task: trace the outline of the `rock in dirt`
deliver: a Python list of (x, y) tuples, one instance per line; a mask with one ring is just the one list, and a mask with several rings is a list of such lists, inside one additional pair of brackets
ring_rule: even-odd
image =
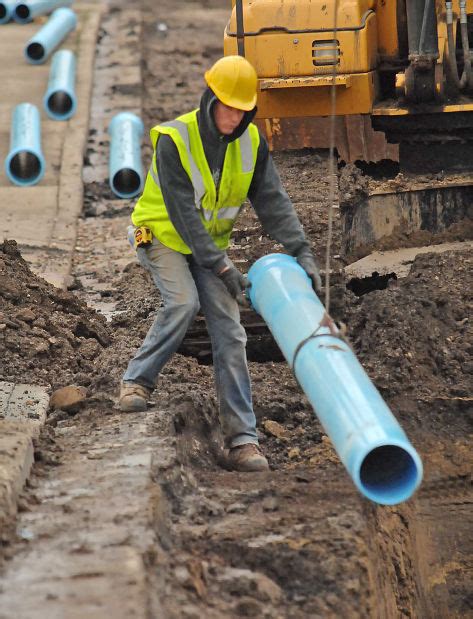
[(87, 391), (85, 387), (70, 385), (56, 390), (52, 395), (50, 401), (50, 405), (53, 410), (60, 409), (66, 411), (74, 410), (82, 402), (83, 402), (87, 395)]
[(226, 568), (217, 577), (218, 582), (222, 583), (232, 595), (243, 596), (251, 596), (263, 602), (277, 603), (282, 597), (282, 590), (276, 583), (264, 574), (246, 569)]
[(296, 459), (300, 457), (300, 448), (298, 447), (293, 447), (295, 448), (291, 448), (288, 452), (288, 456), (290, 460)]
[(235, 604), (234, 610), (237, 616), (246, 617), (262, 617), (262, 610), (261, 605), (251, 598), (243, 598)]
[(21, 309), (16, 313), (15, 319), (21, 320), (27, 323), (31, 323), (35, 320), (36, 316), (34, 312), (33, 312), (30, 308), (26, 307)]
[(226, 512), (230, 514), (237, 513), (244, 513), (248, 510), (248, 506), (243, 503), (239, 502), (238, 502), (230, 504), (226, 509)]
[(202, 599), (206, 594), (206, 590), (204, 567), (200, 561), (194, 560), (190, 560), (187, 564), (187, 566), (182, 565), (177, 567), (175, 571), (175, 578), (183, 587), (194, 590), (197, 595)]
[(280, 439), (285, 439), (289, 436), (286, 428), (277, 422), (272, 420), (267, 420), (263, 422), (263, 426), (266, 433)]

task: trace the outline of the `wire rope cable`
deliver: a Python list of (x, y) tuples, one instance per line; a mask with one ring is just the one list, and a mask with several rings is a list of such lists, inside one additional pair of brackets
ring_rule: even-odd
[(328, 207), (328, 224), (325, 263), (325, 306), (327, 314), (329, 314), (330, 308), (330, 280), (331, 252), (333, 233), (333, 212), (334, 208), (336, 183), (335, 168), (335, 134), (336, 112), (336, 79), (339, 56), (338, 50), (337, 31), (337, 24), (339, 0), (334, 0), (334, 25), (333, 29), (334, 61), (332, 66), (331, 101), (331, 108), (329, 138), (329, 184)]

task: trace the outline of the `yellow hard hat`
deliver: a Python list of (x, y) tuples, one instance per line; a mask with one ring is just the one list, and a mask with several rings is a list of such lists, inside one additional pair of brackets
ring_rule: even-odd
[(219, 59), (205, 74), (205, 79), (207, 84), (222, 103), (231, 107), (246, 111), (250, 111), (255, 107), (257, 99), (257, 75), (255, 70), (248, 60), (241, 56), (231, 55)]

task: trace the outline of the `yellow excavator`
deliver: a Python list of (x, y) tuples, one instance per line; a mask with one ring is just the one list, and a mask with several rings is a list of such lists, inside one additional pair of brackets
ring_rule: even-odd
[(473, 169), (473, 75), (469, 40), (473, 42), (473, 0), (233, 0), (231, 16), (224, 32), (224, 54), (243, 54), (256, 68), (259, 80), (257, 123), (266, 134), (271, 148), (276, 150), (305, 147), (327, 147), (329, 140), (328, 117), (335, 111), (335, 144), (340, 158), (347, 162), (389, 159), (406, 161), (408, 168), (425, 167), (427, 171)]
[[(345, 184), (340, 198), (343, 253), (349, 260), (386, 247), (414, 246), (421, 237), (428, 244), (450, 240), (465, 240), (473, 237), (473, 74), (470, 45), (473, 40), (473, 0), (232, 0), (232, 12), (224, 32), (224, 54), (242, 54), (255, 66), (259, 81), (257, 124), (266, 135), (272, 150), (334, 147), (341, 163), (366, 162), (345, 167), (339, 178)], [(401, 171), (391, 185), (371, 183), (369, 174), (359, 181), (359, 168), (370, 171), (369, 162), (383, 162), (381, 168), (387, 168), (383, 160), (395, 160), (392, 169)], [(356, 174), (345, 182), (342, 174), (348, 170)]]

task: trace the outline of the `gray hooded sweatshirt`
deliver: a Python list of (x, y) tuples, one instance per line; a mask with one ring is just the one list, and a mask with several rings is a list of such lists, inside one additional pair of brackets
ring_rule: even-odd
[[(156, 163), (162, 192), (169, 218), (179, 234), (190, 249), (196, 263), (217, 273), (226, 265), (226, 253), (217, 247), (202, 223), (199, 213), (195, 206), (193, 187), (189, 177), (183, 168), (177, 148), (171, 137), (162, 134), (157, 142)], [(269, 150), (266, 139), (261, 135), (253, 178), (248, 193), (248, 198), (258, 217), (265, 232), (278, 242), (282, 244), (291, 255), (296, 256), (310, 251), (308, 242), (291, 201), (283, 187)], [(213, 118), (213, 107), (218, 100), (215, 95), (208, 87), (202, 96), (197, 116), (199, 129), (207, 161), (218, 190), (227, 144), (239, 138), (244, 132), (256, 114), (256, 108), (250, 112), (246, 112), (240, 124), (232, 134), (226, 136), (219, 133)]]

